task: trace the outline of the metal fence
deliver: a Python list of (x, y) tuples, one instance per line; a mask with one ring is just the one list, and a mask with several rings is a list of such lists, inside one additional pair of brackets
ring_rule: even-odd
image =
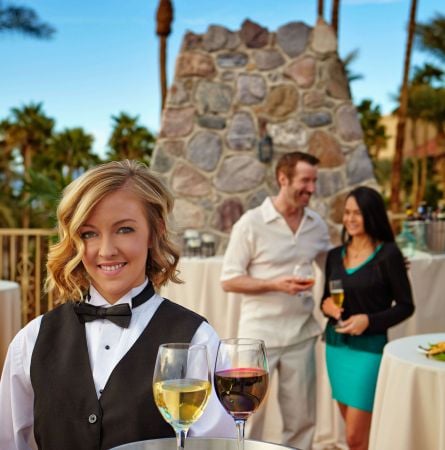
[(45, 293), (43, 287), (46, 276), (46, 269), (45, 267), (48, 248), (51, 238), (57, 234), (55, 230), (43, 229), (26, 229), (0, 228), (0, 278), (17, 282), (21, 288), (22, 325), (24, 325), (33, 318), (51, 309), (54, 305), (54, 300), (51, 295)]

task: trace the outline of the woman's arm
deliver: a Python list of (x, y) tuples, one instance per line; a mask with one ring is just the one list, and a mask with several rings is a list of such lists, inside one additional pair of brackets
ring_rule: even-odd
[(32, 433), (34, 416), (33, 411), (34, 396), (29, 376), (30, 361), (40, 324), (40, 317), (30, 323), (16, 335), (9, 347), (0, 382), (0, 450), (31, 450), (37, 448)]
[(368, 330), (372, 333), (384, 333), (389, 328), (401, 322), (413, 314), (415, 308), (414, 306), (412, 292), (410, 282), (408, 278), (406, 267), (403, 256), (395, 243), (385, 243), (387, 253), (381, 263), (381, 271), (391, 293), (395, 303), (388, 309), (376, 313), (368, 314), (369, 320), (369, 325)]

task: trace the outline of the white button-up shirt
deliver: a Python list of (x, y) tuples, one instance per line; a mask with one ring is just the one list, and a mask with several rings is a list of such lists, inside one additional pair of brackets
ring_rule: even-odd
[[(294, 234), (283, 217), (275, 208), (270, 197), (266, 198), (262, 205), (246, 212), (234, 225), (224, 257), (221, 280), (227, 280), (244, 275), (260, 279), (267, 279), (287, 275), (291, 275), (296, 264), (301, 261), (322, 262), (330, 244), (327, 225), (316, 212), (306, 208), (298, 230)], [(314, 301), (312, 295), (291, 295), (281, 292), (270, 292), (261, 294), (243, 294), (238, 336), (263, 339), (269, 348), (286, 346), (296, 344), (319, 334), (321, 330), (313, 315)]]
[[(39, 331), (42, 315), (29, 323), (16, 335), (9, 348), (0, 383), (0, 450), (28, 450), (37, 448), (33, 436), (33, 403), (34, 397), (30, 377), (31, 358)], [(150, 300), (133, 309), (129, 328), (122, 328), (108, 320), (101, 319), (85, 323), (86, 336), (90, 363), (97, 395), (99, 397), (113, 369), (132, 346), (146, 328), (163, 299), (156, 293)], [(190, 429), (191, 436), (235, 437), (234, 420), (228, 415), (220, 404), (213, 389), (211, 396), (203, 415)], [(207, 345), (212, 374), (219, 340), (215, 331), (207, 322), (203, 322), (193, 337), (191, 343)], [(112, 307), (92, 286), (90, 292), (91, 298), (89, 303), (96, 306)], [(115, 304), (127, 303), (131, 306), (131, 299), (143, 290), (147, 281), (120, 298)]]

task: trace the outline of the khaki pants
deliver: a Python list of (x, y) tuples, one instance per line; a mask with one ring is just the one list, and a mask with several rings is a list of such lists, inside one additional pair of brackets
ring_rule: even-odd
[[(282, 438), (281, 444), (304, 450), (311, 450), (315, 429), (316, 395), (315, 343), (317, 338), (311, 338), (301, 343), (288, 347), (267, 349), (267, 355), (269, 364), (270, 378), (276, 369), (278, 376), (278, 401), (283, 423)], [(264, 403), (260, 408), (247, 422), (247, 436), (251, 439), (262, 440), (262, 432), (264, 424), (266, 406)]]

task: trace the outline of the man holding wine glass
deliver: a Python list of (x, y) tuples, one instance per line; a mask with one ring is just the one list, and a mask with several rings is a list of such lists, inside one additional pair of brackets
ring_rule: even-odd
[[(304, 449), (311, 449), (315, 425), (315, 341), (321, 330), (313, 315), (314, 303), (311, 292), (313, 280), (294, 271), (298, 261), (306, 261), (310, 267), (315, 261), (323, 268), (324, 257), (329, 247), (328, 227), (316, 212), (307, 207), (316, 185), (318, 159), (306, 153), (296, 151), (282, 155), (277, 162), (275, 172), (279, 190), (275, 197), (269, 197), (258, 207), (246, 212), (234, 226), (224, 258), (221, 280), (224, 291), (243, 293), (238, 334), (244, 338), (263, 339), (266, 343), (270, 374), (277, 370), (279, 383), (278, 393), (283, 425), (282, 444)], [(253, 416), (249, 437), (261, 440), (264, 420), (264, 408), (260, 408)]]

